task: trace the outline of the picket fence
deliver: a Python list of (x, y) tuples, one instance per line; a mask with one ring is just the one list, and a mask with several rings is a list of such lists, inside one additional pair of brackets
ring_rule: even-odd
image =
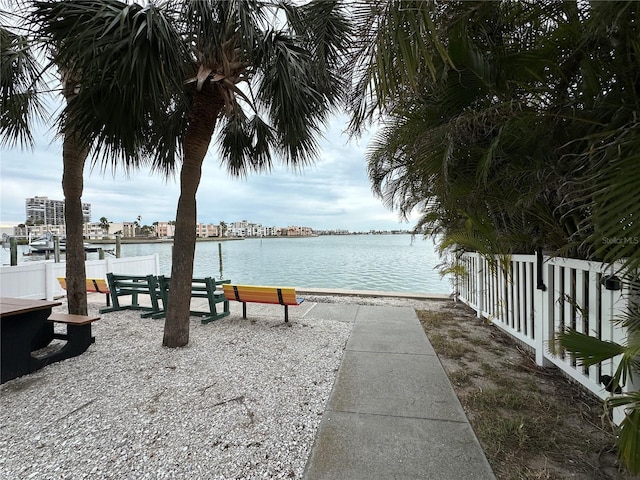
[[(42, 261), (27, 262), (14, 266), (0, 266), (0, 297), (7, 297), (52, 300), (57, 297), (65, 295), (65, 291), (60, 287), (57, 277), (66, 277), (66, 266), (65, 262), (56, 263), (51, 259), (50, 261)], [(154, 255), (119, 258), (106, 258), (102, 260), (90, 260), (85, 262), (86, 274), (87, 278), (99, 278), (106, 279), (107, 272), (132, 275), (159, 275), (159, 254)]]
[[(537, 364), (541, 366), (554, 365), (599, 397), (605, 399), (610, 395), (600, 382), (601, 375), (612, 375), (619, 363), (619, 357), (588, 368), (579, 365), (569, 354), (553, 353), (551, 341), (557, 333), (567, 327), (571, 327), (582, 333), (622, 344), (626, 337), (624, 329), (612, 320), (620, 318), (628, 308), (628, 302), (634, 301), (628, 283), (616, 281), (620, 265), (611, 265), (581, 260), (549, 257), (541, 255), (513, 255), (497, 258), (493, 266), (482, 256), (476, 253), (464, 253), (460, 261), (466, 273), (457, 280), (458, 298), (477, 312), (478, 317), (485, 318), (534, 351)], [(629, 381), (623, 391), (638, 389)]]

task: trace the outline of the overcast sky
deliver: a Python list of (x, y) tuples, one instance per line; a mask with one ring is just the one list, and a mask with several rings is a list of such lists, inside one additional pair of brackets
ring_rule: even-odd
[[(271, 173), (252, 174), (246, 179), (231, 178), (220, 165), (220, 161), (213, 143), (204, 162), (202, 180), (197, 194), (198, 221), (205, 223), (231, 222), (245, 220), (268, 226), (306, 226), (316, 229), (346, 229), (352, 231), (410, 229), (412, 224), (401, 221), (396, 213), (384, 207), (381, 200), (373, 195), (366, 170), (365, 153), (371, 132), (358, 140), (350, 140), (344, 132), (347, 117), (339, 116), (332, 121), (321, 142), (321, 152), (315, 164), (298, 173), (277, 164)], [(179, 191), (177, 178), (165, 180), (160, 174), (152, 174), (147, 170), (135, 171), (128, 177), (120, 171), (114, 176), (111, 171), (103, 173), (97, 168), (92, 171), (86, 168), (83, 201), (91, 204), (92, 221), (97, 222), (102, 216), (113, 222), (135, 221), (138, 216), (142, 217), (141, 223), (150, 225), (155, 221), (174, 221)], [(58, 200), (64, 200), (61, 186), (62, 166), (61, 141), (53, 141), (53, 134), (43, 129), (32, 151), (22, 151), (18, 148), (0, 151), (0, 224), (13, 225), (25, 222), (25, 201), (26, 197), (43, 196)]]

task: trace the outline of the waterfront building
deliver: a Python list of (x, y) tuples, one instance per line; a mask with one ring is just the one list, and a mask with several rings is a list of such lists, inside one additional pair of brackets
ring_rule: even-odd
[(109, 222), (109, 226), (108, 231), (105, 232), (105, 236), (108, 238), (113, 238), (114, 240), (116, 235), (122, 235), (123, 233), (123, 223), (121, 222)]
[(66, 236), (66, 229), (64, 224), (59, 225), (47, 224), (42, 224), (40, 225), (25, 225), (24, 228), (18, 226), (14, 228), (14, 235), (18, 236), (29, 237), (33, 239), (44, 236), (45, 234), (50, 233), (54, 235), (62, 236)]
[[(48, 233), (62, 237), (66, 236), (66, 227), (64, 224), (60, 225), (45, 224), (41, 225), (26, 225), (23, 224), (13, 227), (13, 236), (27, 238), (36, 238), (41, 237)], [(101, 239), (108, 238), (115, 239), (115, 234), (122, 234), (123, 224), (115, 222), (109, 222), (109, 228), (107, 232), (100, 223), (96, 222), (83, 223), (83, 235), (85, 239)]]
[(201, 238), (212, 237), (220, 237), (220, 229), (219, 225), (215, 224), (208, 224), (198, 223), (196, 226), (196, 236)]
[(85, 239), (102, 239), (106, 233), (101, 224), (97, 222), (92, 222), (88, 223), (83, 223), (83, 235)]
[(248, 222), (247, 219), (239, 222), (232, 222), (228, 230), (228, 236), (235, 237), (261, 237), (284, 236), (309, 236), (313, 235), (313, 229), (309, 227), (296, 226), (282, 227), (278, 227), (274, 226), (270, 227), (265, 227), (260, 224)]
[(123, 222), (122, 234), (123, 238), (132, 238), (136, 236), (136, 233), (138, 226), (135, 222)]
[(292, 226), (288, 226), (286, 232), (287, 230), (287, 236), (312, 236), (313, 232), (313, 231), (310, 227)]
[(262, 226), (259, 224), (251, 223), (246, 220), (241, 221), (237, 222), (232, 222), (228, 230), (228, 236), (235, 237), (259, 237), (261, 230)]
[(173, 238), (175, 235), (175, 222), (156, 222), (154, 225), (154, 232), (158, 238)]
[(262, 227), (261, 232), (261, 236), (264, 237), (275, 236), (279, 236), (281, 231), (281, 228), (277, 227)]
[[(51, 200), (45, 196), (41, 197), (25, 198), (26, 222), (24, 223), (31, 225), (65, 225), (65, 220), (64, 214), (65, 210), (65, 204), (64, 200)], [(91, 205), (88, 203), (82, 203), (83, 219), (84, 224), (91, 222)]]

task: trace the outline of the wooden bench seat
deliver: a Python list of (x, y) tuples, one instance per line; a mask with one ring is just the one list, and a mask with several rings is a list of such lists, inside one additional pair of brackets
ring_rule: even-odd
[(48, 317), (48, 321), (56, 323), (61, 323), (69, 325), (84, 325), (89, 324), (100, 319), (100, 317), (60, 313), (53, 313)]
[[(96, 278), (86, 278), (85, 287), (86, 292), (90, 292), (101, 293), (105, 294), (106, 298), (106, 304), (108, 308), (110, 305), (110, 293), (109, 288), (107, 283), (104, 279)], [(67, 290), (66, 277), (56, 277), (61, 287), (65, 290)]]
[(253, 303), (276, 304), (283, 305), (285, 310), (285, 322), (288, 322), (288, 306), (292, 305), (294, 306), (299, 305), (305, 300), (296, 296), (295, 288), (291, 287), (258, 286), (244, 285), (222, 284), (224, 295), (228, 300), (242, 302), (243, 306), (243, 318), (246, 318), (246, 303)]
[[(215, 291), (217, 286), (230, 283), (230, 280), (216, 280), (211, 277), (192, 279), (190, 298), (203, 298), (208, 300), (208, 311), (200, 311), (190, 310), (190, 315), (201, 317), (201, 322), (205, 324), (229, 315), (229, 303), (223, 293)], [(166, 306), (168, 303), (170, 285), (171, 281), (170, 277), (158, 276), (158, 282), (163, 308), (158, 312), (153, 314), (151, 318), (163, 318), (166, 314)], [(216, 305), (222, 303), (222, 311), (218, 311)]]

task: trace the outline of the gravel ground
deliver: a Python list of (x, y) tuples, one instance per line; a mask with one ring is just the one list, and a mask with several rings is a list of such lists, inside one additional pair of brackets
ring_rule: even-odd
[[(141, 319), (137, 311), (105, 313), (92, 327), (96, 341), (85, 353), (0, 385), (0, 479), (213, 479), (301, 478), (352, 327), (348, 322), (316, 318), (313, 307), (318, 303), (347, 303), (408, 306), (434, 309), (446, 303), (404, 299), (339, 296), (306, 296), (302, 306), (290, 308), (290, 323), (284, 324), (282, 306), (248, 305), (248, 320), (241, 319), (241, 305), (231, 301), (231, 316), (203, 326), (197, 318), (191, 318), (190, 345), (181, 349), (162, 348), (163, 320)], [(103, 305), (104, 297), (94, 293), (89, 296), (89, 314), (94, 314)], [(67, 311), (64, 304), (53, 311)]]
[[(230, 317), (205, 325), (192, 317), (189, 346), (179, 349), (162, 348), (163, 321), (139, 318), (139, 312), (125, 311), (105, 314), (92, 328), (96, 341), (83, 355), (54, 364), (0, 386), (0, 479), (71, 479), (98, 478), (141, 479), (215, 479), (302, 478), (303, 471), (351, 329), (350, 323), (313, 318), (313, 302), (307, 300), (305, 310), (290, 308), (291, 321), (284, 325), (281, 307), (249, 305), (249, 320), (243, 320), (235, 303)], [(96, 313), (101, 304), (89, 303), (90, 313)], [(89, 302), (102, 299), (92, 295)]]

